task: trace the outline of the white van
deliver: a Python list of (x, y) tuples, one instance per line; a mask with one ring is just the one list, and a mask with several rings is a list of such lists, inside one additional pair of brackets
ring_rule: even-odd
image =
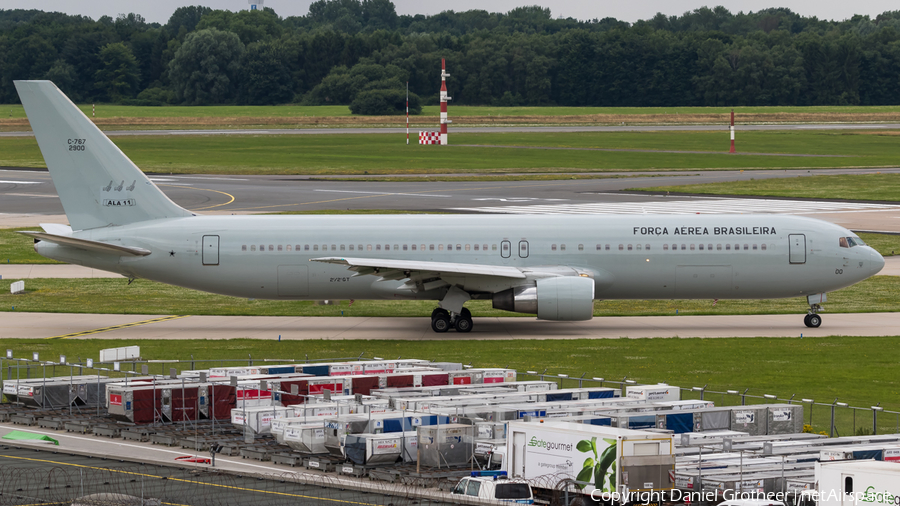
[(472, 477), (462, 478), (455, 488), (451, 492), (451, 494), (463, 495), (483, 499), (522, 504), (534, 504), (533, 494), (530, 486), (526, 481), (514, 479), (508, 479), (504, 476), (496, 476), (493, 472), (491, 477), (477, 476), (483, 473), (473, 472)]

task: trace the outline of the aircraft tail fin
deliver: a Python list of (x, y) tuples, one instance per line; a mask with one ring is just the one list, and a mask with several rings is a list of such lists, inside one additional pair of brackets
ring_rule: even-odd
[(120, 225), (156, 219), (192, 216), (191, 212), (179, 207), (160, 191), (128, 157), (50, 81), (15, 81), (15, 85), (71, 226), (75, 230), (81, 230)]

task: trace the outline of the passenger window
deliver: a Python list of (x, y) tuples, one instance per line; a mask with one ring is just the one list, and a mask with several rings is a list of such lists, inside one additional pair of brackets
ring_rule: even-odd
[(636, 250), (641, 251), (642, 249), (642, 245), (638, 244), (636, 246)]
[(753, 244), (752, 246), (752, 250), (755, 250), (753, 251), (757, 250), (757, 244)]
[(366, 248), (367, 251), (372, 251), (372, 245), (370, 244), (368, 244)]
[(265, 245), (260, 245), (259, 247), (259, 251), (265, 251)]
[[(492, 251), (496, 251), (497, 250), (497, 246), (498, 245), (494, 244), (492, 246)], [(504, 247), (504, 251), (508, 248)]]
[(270, 251), (274, 251), (274, 245), (270, 244), (268, 250)]
[(765, 251), (767, 249), (767, 245), (766, 244), (762, 244), (761, 246), (761, 250)]
[(645, 250), (650, 250), (650, 245), (648, 244), (646, 245), (645, 246)]
[(359, 251), (363, 251), (363, 246), (362, 244), (358, 244), (357, 248)]
[(256, 245), (251, 245), (250, 247), (250, 251), (254, 251), (255, 253), (256, 249)]
[(578, 246), (578, 250), (581, 251), (585, 250), (584, 249), (584, 245), (583, 244), (579, 244)]
[(286, 251), (292, 251), (292, 245), (287, 245), (286, 247)]
[(242, 245), (242, 251), (247, 251), (247, 245)]
[(384, 247), (385, 251), (390, 251), (390, 246), (389, 244), (385, 244)]
[(349, 246), (349, 250), (352, 251), (354, 251), (354, 245), (350, 244)]
[(566, 251), (566, 246), (565, 244), (561, 244), (560, 246), (560, 250), (562, 251)]
[(425, 251), (426, 250), (426, 246), (425, 244), (421, 244), (421, 251)]
[(717, 248), (715, 248), (719, 251), (723, 250), (722, 249), (722, 244), (716, 244)]
[(605, 250), (608, 251), (610, 250), (610, 244), (606, 244), (605, 246)]
[(376, 246), (376, 251), (381, 251), (381, 246), (382, 245), (378, 244)]
[(726, 244), (725, 246), (725, 250), (728, 251), (732, 250), (731, 249), (731, 245), (730, 244)]
[[(345, 251), (345, 246), (346, 245), (342, 244), (340, 246), (340, 251)], [(334, 249), (333, 247), (332, 249)]]
[(699, 245), (699, 250), (702, 250), (700, 251), (704, 250), (704, 245), (702, 244)]
[(623, 244), (619, 244), (618, 247), (619, 251), (623, 251), (624, 250), (624, 246)]
[(465, 247), (465, 251), (470, 251), (470, 244), (466, 244)]
[(429, 246), (429, 251), (433, 251), (435, 250), (435, 246), (436, 245), (432, 244), (430, 245)]
[(749, 249), (749, 245), (748, 244), (744, 244), (744, 249), (745, 251)]
[(693, 244), (690, 245), (690, 250), (693, 251), (695, 250), (695, 245)]
[(283, 246), (281, 245), (277, 245), (277, 251), (283, 251)]
[(337, 245), (333, 244), (331, 246), (331, 251), (336, 251), (336, 246)]
[(399, 251), (399, 245), (395, 244), (393, 248), (394, 248), (394, 251)]
[(735, 244), (734, 246), (734, 250), (737, 251), (741, 250), (740, 249), (740, 245), (739, 244)]
[(669, 249), (669, 245), (667, 244), (663, 244), (663, 250), (666, 251)]
[[(483, 251), (488, 251), (488, 246), (487, 244), (483, 244)], [(495, 251), (496, 249), (496, 244), (494, 247)]]
[(463, 250), (462, 249), (461, 244), (457, 244), (456, 246), (456, 250), (459, 251)]
[(408, 250), (408, 245), (404, 244), (402, 248), (404, 252)]
[(313, 245), (313, 251), (318, 251), (318, 245)]
[(418, 250), (417, 249), (417, 246), (414, 244), (411, 245), (411, 250), (414, 251)]
[(602, 245), (601, 244), (597, 244), (596, 246), (596, 250), (599, 251), (603, 250), (602, 249)]
[(448, 244), (447, 246), (447, 250), (450, 251), (454, 250), (453, 249), (453, 245), (452, 244)]
[(713, 245), (712, 244), (708, 244), (708, 250), (712, 251), (713, 247)]
[(444, 249), (444, 245), (443, 244), (439, 244), (438, 246), (438, 250), (441, 251), (445, 250)]
[(682, 244), (681, 246), (681, 250), (683, 251), (687, 249), (687, 245), (686, 244)]
[(632, 251), (633, 249), (633, 245), (629, 244), (628, 243), (627, 248), (628, 251)]
[(557, 246), (556, 244), (552, 244), (551, 247), (551, 251), (555, 251), (557, 250)]
[(479, 246), (478, 244), (474, 244), (474, 251), (479, 251)]

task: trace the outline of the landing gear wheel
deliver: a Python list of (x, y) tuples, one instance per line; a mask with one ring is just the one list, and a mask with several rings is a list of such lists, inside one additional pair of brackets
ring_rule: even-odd
[(441, 315), (447, 316), (449, 319), (449, 312), (445, 309), (439, 307), (435, 309), (434, 309), (431, 316), (433, 320), (436, 316)]
[(455, 319), (455, 328), (458, 332), (462, 333), (466, 333), (471, 331), (473, 325), (473, 321), (470, 316), (466, 316), (462, 313)]
[(808, 314), (804, 316), (804, 323), (806, 327), (810, 327), (810, 323), (809, 318), (810, 320), (810, 315)]
[(817, 314), (809, 314), (805, 319), (805, 323), (807, 327), (816, 328), (820, 326), (822, 322), (822, 317)]
[(444, 314), (436, 314), (432, 319), (432, 328), (434, 332), (439, 333), (443, 333), (448, 331), (451, 327), (450, 323), (450, 319), (448, 315)]

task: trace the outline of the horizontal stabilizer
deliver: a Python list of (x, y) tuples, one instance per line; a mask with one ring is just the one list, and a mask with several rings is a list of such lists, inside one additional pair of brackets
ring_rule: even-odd
[(19, 233), (30, 236), (36, 239), (73, 247), (85, 250), (122, 256), (148, 256), (152, 251), (143, 248), (124, 246), (108, 243), (77, 238), (69, 236), (65, 236), (35, 231), (20, 231)]

